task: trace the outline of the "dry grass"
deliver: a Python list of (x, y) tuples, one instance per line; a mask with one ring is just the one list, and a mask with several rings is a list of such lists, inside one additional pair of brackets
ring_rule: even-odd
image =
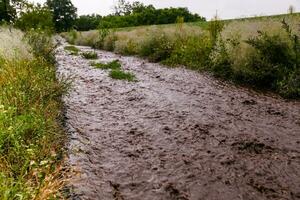
[(26, 59), (32, 59), (33, 57), (30, 46), (24, 42), (23, 43), (23, 38), (24, 34), (20, 31), (15, 29), (10, 29), (6, 27), (0, 27), (0, 57), (2, 57), (8, 60), (19, 59), (19, 60)]

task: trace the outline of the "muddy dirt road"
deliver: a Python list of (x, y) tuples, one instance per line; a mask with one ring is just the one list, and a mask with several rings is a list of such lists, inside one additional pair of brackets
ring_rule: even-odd
[[(69, 163), (80, 172), (73, 179), (70, 185), (73, 191), (72, 199), (138, 200), (227, 200), (300, 199), (300, 103), (287, 102), (277, 97), (265, 96), (245, 89), (223, 84), (208, 76), (184, 69), (171, 69), (136, 58), (119, 56), (109, 52), (97, 51), (99, 61), (106, 62), (119, 59), (124, 70), (130, 71), (136, 75), (138, 82), (129, 82), (110, 79), (107, 71), (92, 68), (89, 61), (79, 56), (69, 55), (62, 46), (57, 49), (58, 75), (72, 75), (74, 80), (70, 94), (64, 98), (67, 109), (67, 126), (70, 136), (69, 152), (70, 150)], [(83, 51), (91, 51), (89, 47), (78, 47)]]

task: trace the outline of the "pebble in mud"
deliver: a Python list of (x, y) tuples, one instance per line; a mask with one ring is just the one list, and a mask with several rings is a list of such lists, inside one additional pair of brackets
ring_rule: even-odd
[[(102, 51), (95, 50), (99, 55), (99, 61), (106, 62), (119, 59), (125, 69), (135, 74), (139, 82), (131, 83), (109, 79), (108, 72), (92, 68), (88, 61), (79, 56), (68, 55), (63, 48), (66, 43), (62, 42), (62, 46), (58, 47), (56, 56), (58, 76), (72, 76), (74, 81), (69, 95), (65, 96), (67, 128), (72, 129), (69, 146), (70, 152), (68, 163), (80, 170), (79, 176), (74, 176), (68, 187), (73, 191), (73, 199), (96, 199), (113, 200), (117, 199), (144, 200), (167, 200), (182, 199), (195, 200), (204, 199), (208, 200), (269, 199), (299, 199), (300, 149), (300, 104), (296, 102), (287, 102), (277, 97), (267, 96), (219, 82), (209, 76), (184, 69), (170, 69), (133, 57), (125, 57)], [(77, 47), (83, 51), (89, 51), (90, 47)], [(80, 153), (72, 152), (79, 145)]]

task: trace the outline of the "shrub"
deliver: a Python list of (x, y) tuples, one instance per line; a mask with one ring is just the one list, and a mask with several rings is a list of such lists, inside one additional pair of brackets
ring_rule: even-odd
[(170, 39), (164, 32), (154, 32), (145, 39), (141, 44), (139, 54), (144, 57), (148, 57), (150, 61), (157, 62), (165, 60), (170, 57), (171, 54), (174, 49), (175, 45), (175, 42)]
[(130, 82), (135, 81), (136, 81), (135, 75), (131, 73), (127, 72), (124, 72), (118, 69), (113, 69), (112, 71), (111, 69), (109, 76), (114, 79), (121, 80), (126, 80)]
[(92, 63), (90, 64), (96, 68), (101, 69), (115, 69), (113, 70), (119, 69), (121, 68), (121, 64), (120, 64), (119, 60), (115, 60), (106, 64), (102, 63)]
[(203, 69), (207, 66), (209, 65), (209, 56), (212, 48), (211, 45), (211, 41), (209, 37), (207, 35), (203, 34), (202, 36), (198, 37), (189, 37), (181, 42), (179, 39), (175, 47), (170, 56), (164, 63), (170, 65), (175, 66), (179, 64), (180, 65), (184, 65), (192, 69), (198, 70)]
[(98, 57), (97, 53), (95, 52), (84, 52), (80, 54), (86, 59), (97, 59)]
[(103, 49), (109, 51), (114, 51), (115, 47), (115, 44), (118, 39), (117, 35), (114, 33), (109, 34), (107, 37), (105, 37), (103, 44)]
[(41, 30), (32, 30), (28, 32), (27, 32), (25, 36), (26, 39), (32, 48), (32, 51), (35, 56), (38, 57), (45, 59), (47, 62), (54, 63), (55, 61), (54, 50), (56, 47), (53, 43), (50, 33), (45, 32)]

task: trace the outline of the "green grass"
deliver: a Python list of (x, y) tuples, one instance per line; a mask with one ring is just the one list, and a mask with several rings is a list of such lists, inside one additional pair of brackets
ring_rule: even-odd
[(115, 60), (106, 64), (104, 63), (92, 63), (90, 64), (96, 68), (101, 69), (119, 69), (121, 68), (121, 64), (120, 64), (119, 60)]
[(67, 46), (63, 48), (65, 49), (65, 50), (70, 52), (72, 56), (73, 55), (78, 55), (78, 54), (80, 51), (81, 50), (74, 46)]
[(113, 69), (115, 70), (111, 70), (109, 76), (113, 79), (122, 80), (126, 80), (130, 82), (136, 81), (136, 79), (135, 75), (129, 72), (125, 72), (118, 69)]
[[(27, 40), (32, 46), (34, 55), (27, 58), (23, 56), (17, 56), (13, 59), (7, 59), (7, 57), (0, 56), (0, 138), (0, 200), (17, 199), (29, 200), (34, 199), (40, 200), (45, 199), (62, 199), (57, 196), (58, 190), (62, 188), (63, 184), (61, 169), (65, 136), (60, 120), (62, 119), (62, 106), (61, 97), (67, 88), (65, 84), (57, 81), (54, 63), (49, 62), (52, 58), (52, 54), (48, 50), (55, 47), (51, 43), (42, 36), (35, 33), (28, 38), (36, 37), (33, 44), (31, 39), (20, 39), (19, 44), (27, 44)], [(1, 50), (8, 52), (7, 46)], [(49, 56), (48, 58), (37, 56), (42, 55)], [(41, 52), (45, 46), (44, 53)], [(0, 39), (4, 38), (0, 34)], [(16, 36), (14, 40), (19, 40)]]
[(97, 53), (95, 52), (84, 52), (80, 54), (86, 59), (97, 59), (98, 57)]

